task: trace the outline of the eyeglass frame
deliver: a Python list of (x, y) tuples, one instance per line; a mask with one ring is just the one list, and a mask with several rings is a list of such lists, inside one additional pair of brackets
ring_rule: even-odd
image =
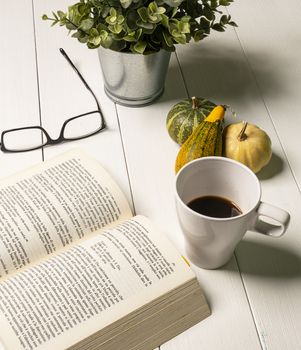
[[(59, 137), (56, 139), (51, 138), (47, 131), (41, 126), (31, 126), (16, 128), (5, 130), (1, 133), (1, 138), (0, 147), (1, 151), (8, 153), (16, 153), (32, 151), (38, 149), (42, 148), (48, 145), (52, 145), (61, 143), (65, 141), (73, 141), (83, 139), (94, 135), (106, 128), (106, 124), (98, 101), (93, 91), (88, 84), (71, 60), (63, 48), (59, 48), (60, 52), (68, 62), (79, 77), (87, 89), (93, 97), (95, 101), (97, 106), (97, 110), (81, 114), (67, 119), (62, 125)], [(22, 130), (27, 130), (30, 129), (37, 129), (41, 131), (41, 136), (43, 140), (43, 133), (46, 137), (46, 142), (39, 146), (27, 149), (19, 150), (11, 150), (6, 148), (4, 142), (4, 137), (6, 133)], [(73, 138), (66, 138), (64, 135), (65, 129), (67, 124), (71, 121), (93, 113), (99, 113), (101, 120), (101, 127), (97, 130), (87, 135), (82, 136)]]

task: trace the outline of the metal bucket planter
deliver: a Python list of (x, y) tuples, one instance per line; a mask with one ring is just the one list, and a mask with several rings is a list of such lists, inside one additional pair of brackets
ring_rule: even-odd
[(110, 99), (117, 103), (128, 106), (141, 106), (149, 104), (159, 97), (163, 93), (166, 75), (170, 58), (170, 52), (163, 50), (152, 54), (146, 55), (127, 53), (123, 53), (100, 47), (98, 53), (104, 79), (104, 88), (106, 93)]

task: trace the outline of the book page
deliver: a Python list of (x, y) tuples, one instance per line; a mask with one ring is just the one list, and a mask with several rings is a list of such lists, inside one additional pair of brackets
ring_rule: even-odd
[(60, 156), (47, 161), (7, 179), (0, 184), (0, 278), (18, 270), (23, 267), (38, 260), (42, 257), (56, 252), (62, 248), (102, 228), (131, 217), (131, 211), (125, 197), (112, 179), (97, 162), (78, 150), (72, 150)]
[(194, 274), (179, 254), (162, 233), (155, 228), (146, 218), (139, 216), (126, 221), (118, 226), (73, 246), (56, 255), (9, 278), (0, 283), (0, 339), (8, 350), (61, 350), (66, 349), (159, 296), (194, 278)]

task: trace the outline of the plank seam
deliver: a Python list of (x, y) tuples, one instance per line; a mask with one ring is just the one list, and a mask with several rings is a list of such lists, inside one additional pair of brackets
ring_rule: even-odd
[(130, 174), (127, 159), (124, 143), (124, 140), (122, 132), (120, 120), (116, 103), (114, 103), (117, 119), (118, 126), (120, 137), (123, 155), (125, 163), (126, 170), (129, 188), (130, 192), (131, 200), (133, 208), (133, 214), (136, 215), (136, 211), (135, 207), (134, 198), (131, 181), (130, 176)]
[[(34, 0), (31, 1), (32, 7), (32, 11), (33, 27), (34, 39), (35, 57), (36, 75), (37, 87), (38, 99), (38, 103), (39, 117), (40, 125), (42, 128), (42, 120), (40, 92), (40, 86), (39, 82), (40, 78), (39, 77), (38, 62), (37, 47), (36, 30), (35, 19)], [(42, 157), (42, 161), (46, 160), (45, 159), (44, 154), (44, 147), (42, 147), (41, 150)], [(43, 142), (43, 134), (41, 134), (42, 144)]]
[(188, 90), (188, 86), (187, 86), (183, 71), (181, 66), (179, 58), (176, 52), (175, 53), (176, 59), (179, 67), (180, 73), (181, 76), (183, 81), (185, 90), (186, 92), (187, 98), (191, 98), (190, 97)]
[(241, 271), (236, 254), (236, 252), (234, 252), (234, 255), (238, 271), (241, 278), (242, 285), (246, 296), (247, 301), (251, 314), (256, 331), (259, 342), (260, 345), (263, 350), (266, 350), (265, 344), (262, 343), (261, 339), (255, 318), (249, 297), (243, 276), (242, 275)]

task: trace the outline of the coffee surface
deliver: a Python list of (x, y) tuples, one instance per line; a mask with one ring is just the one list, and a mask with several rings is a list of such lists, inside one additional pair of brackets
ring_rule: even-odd
[(194, 199), (187, 204), (188, 207), (200, 214), (212, 217), (221, 218), (235, 217), (242, 214), (242, 212), (236, 204), (230, 200), (222, 197), (216, 196), (203, 196)]

